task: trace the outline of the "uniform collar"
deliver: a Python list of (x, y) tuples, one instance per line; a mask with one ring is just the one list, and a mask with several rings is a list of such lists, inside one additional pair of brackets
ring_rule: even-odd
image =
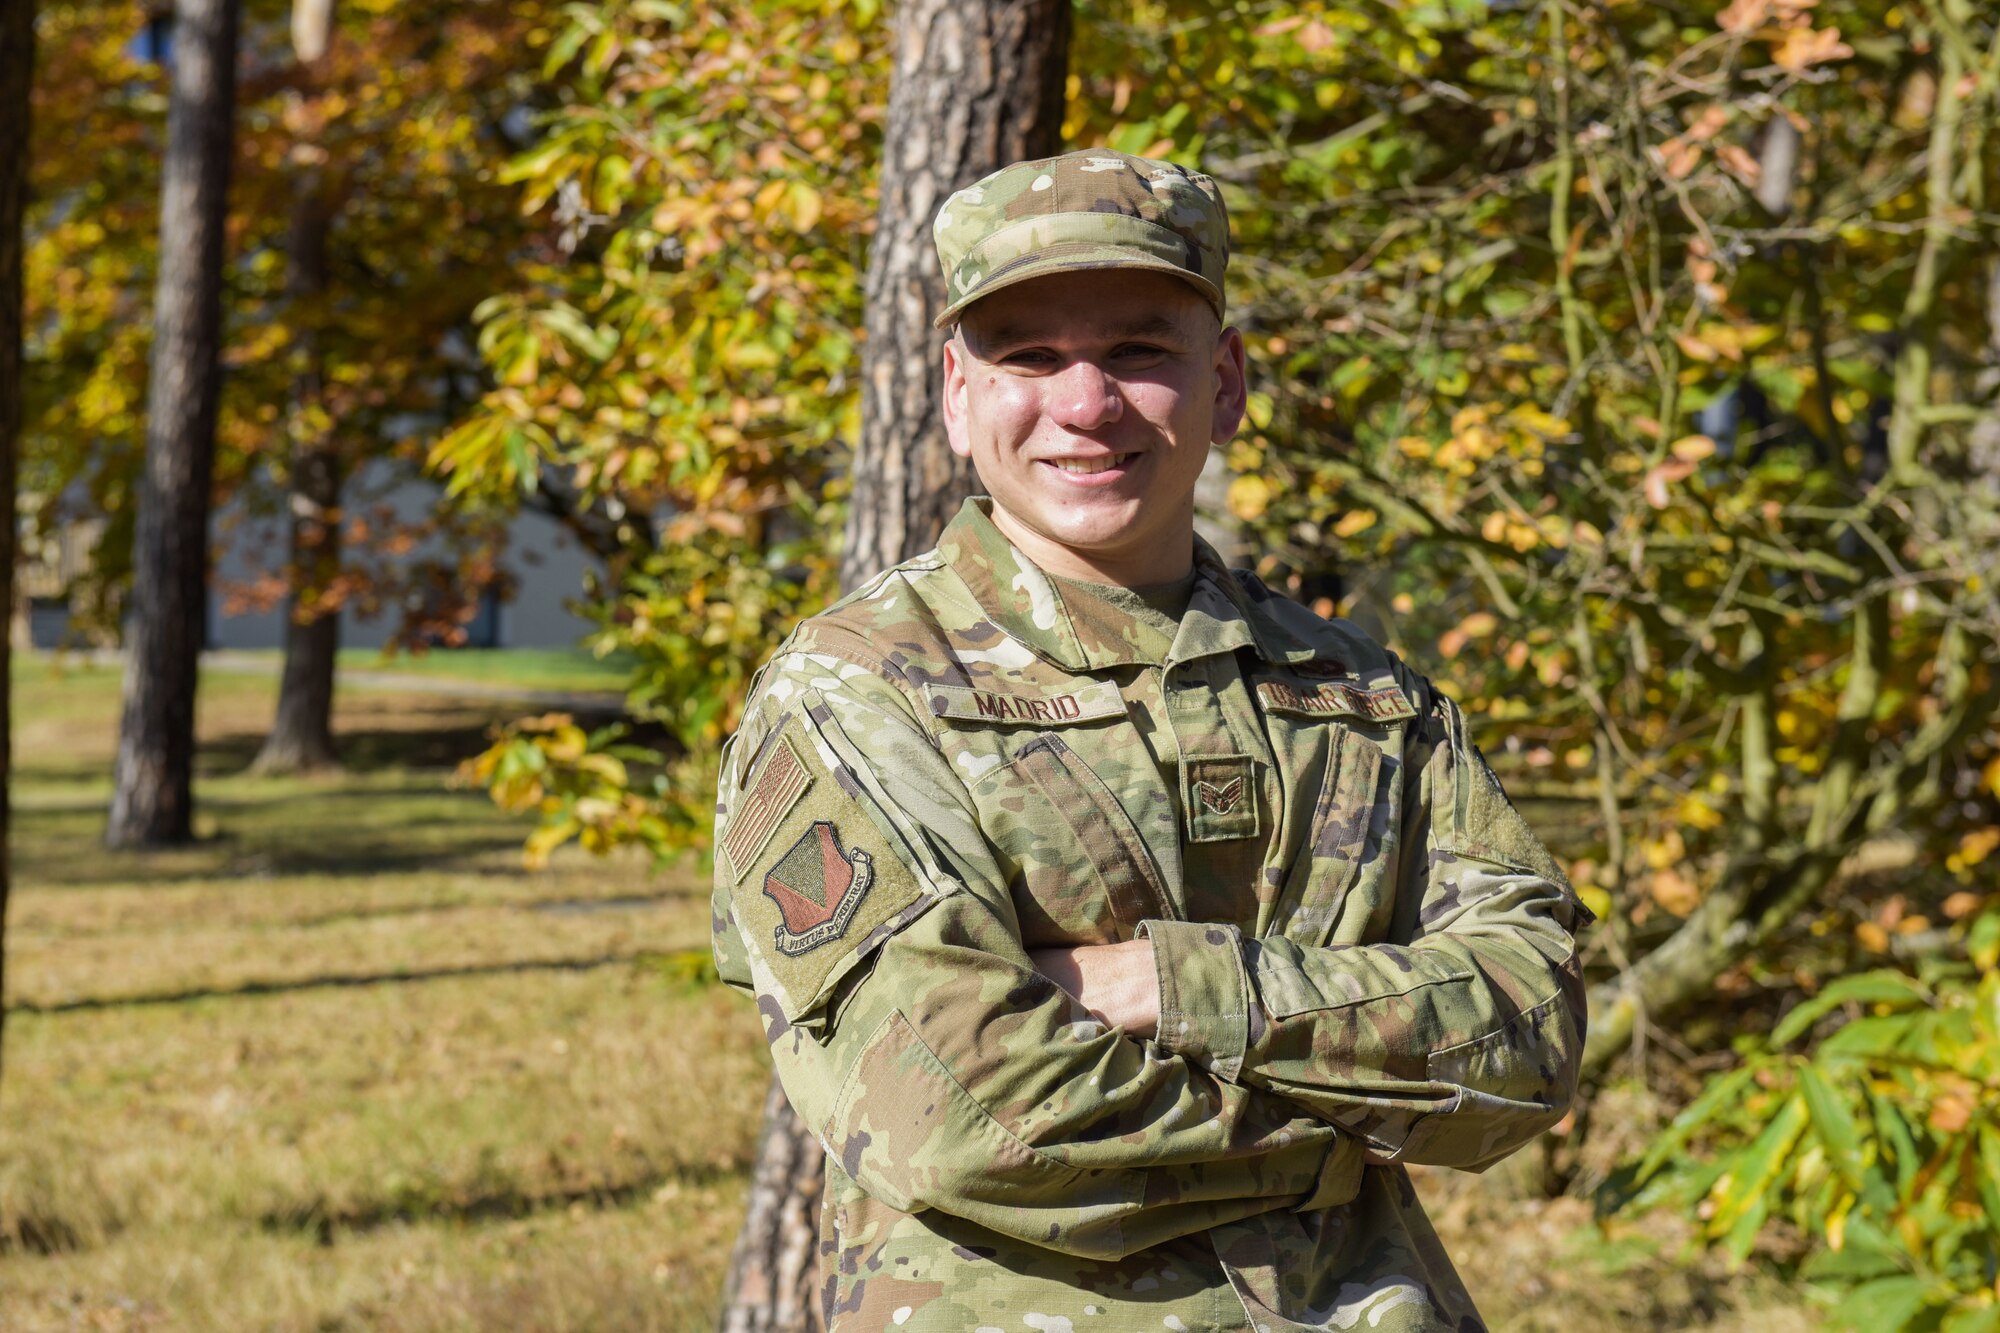
[[(1001, 631), (1058, 667), (1073, 672), (1152, 663), (1129, 642), (1080, 625), (1066, 610), (1058, 585), (1008, 541), (990, 519), (991, 499), (975, 496), (966, 501), (940, 537), (938, 551), (978, 605)], [(1267, 663), (1299, 662), (1315, 656), (1315, 649), (1284, 629), (1226, 567), (1210, 544), (1195, 536), (1195, 583), (1168, 657), (1169, 664), (1252, 647)]]

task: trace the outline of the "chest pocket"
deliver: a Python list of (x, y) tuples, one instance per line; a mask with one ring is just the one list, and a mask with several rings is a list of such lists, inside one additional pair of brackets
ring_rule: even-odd
[(1159, 868), (1132, 820), (1111, 789), (1053, 729), (1035, 735), (971, 786), (984, 832), (1014, 872), (1014, 895), (1024, 940), (1031, 948), (1131, 940), (1141, 920), (1176, 917)]
[(1293, 863), (1277, 920), (1277, 929), (1287, 938), (1309, 945), (1379, 942), (1386, 934), (1396, 876), (1377, 872), (1394, 857), (1400, 809), (1398, 776), (1401, 728), (1416, 712), (1398, 688), (1370, 688), (1346, 681), (1310, 682), (1263, 681), (1256, 686), (1260, 703), (1275, 725), (1314, 728), (1325, 736), (1325, 765), (1304, 841)]

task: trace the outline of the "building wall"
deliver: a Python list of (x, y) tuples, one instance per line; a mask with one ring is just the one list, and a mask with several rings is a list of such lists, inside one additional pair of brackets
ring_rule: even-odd
[[(471, 627), (474, 646), (553, 648), (574, 646), (593, 625), (565, 607), (582, 593), (585, 574), (595, 563), (566, 530), (546, 515), (525, 511), (513, 518), (509, 541), (499, 564), (513, 576), (515, 591), (510, 600), (484, 608)], [(266, 649), (282, 647), (286, 609), (282, 600), (269, 608), (231, 611), (232, 588), (267, 582), (270, 572), (281, 569), (288, 535), (282, 515), (254, 513), (240, 501), (218, 512), (214, 526), (215, 550), (210, 595), (209, 646), (228, 649)], [(439, 503), (439, 487), (425, 481), (395, 481), (380, 472), (350, 482), (350, 506), (366, 510), (386, 505), (401, 523), (418, 523)], [(396, 630), (399, 618), (395, 607), (386, 606), (373, 619), (342, 611), (342, 647), (382, 647)], [(371, 560), (412, 564), (440, 551), (435, 543), (418, 546), (400, 557), (370, 556)]]

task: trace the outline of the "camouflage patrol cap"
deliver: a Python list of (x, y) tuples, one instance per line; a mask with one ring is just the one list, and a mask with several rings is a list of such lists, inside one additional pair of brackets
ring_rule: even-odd
[(1221, 319), (1228, 248), (1227, 213), (1214, 180), (1176, 165), (1106, 150), (1083, 150), (1050, 158), (1014, 163), (951, 195), (935, 219), (934, 238), (947, 282), (947, 306), (934, 323), (939, 329), (953, 324), (971, 302), (1009, 285), (1051, 273), (1100, 268), (1144, 269), (1171, 273), (1199, 291)]

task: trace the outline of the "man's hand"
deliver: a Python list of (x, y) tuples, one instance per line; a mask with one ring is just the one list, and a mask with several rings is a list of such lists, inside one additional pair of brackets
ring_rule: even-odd
[(1035, 950), (1029, 952), (1036, 969), (1050, 978), (1108, 1025), (1120, 1027), (1135, 1037), (1150, 1038), (1156, 1035), (1159, 1018), (1159, 990), (1151, 940), (1137, 939), (1116, 944)]

